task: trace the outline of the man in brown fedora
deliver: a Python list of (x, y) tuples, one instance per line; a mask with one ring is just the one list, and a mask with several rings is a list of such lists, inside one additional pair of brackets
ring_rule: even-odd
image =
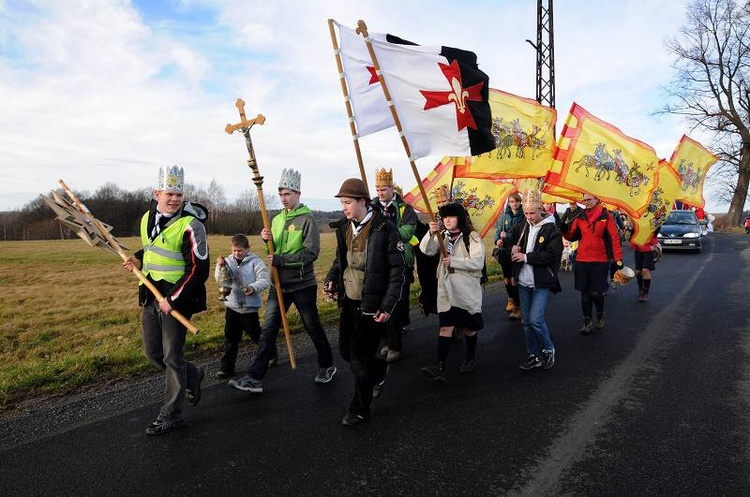
[(386, 331), (386, 325), (397, 307), (406, 279), (404, 272), (404, 247), (393, 224), (381, 216), (371, 205), (367, 188), (360, 179), (350, 178), (343, 183), (336, 197), (340, 199), (344, 218), (330, 225), (335, 229), (337, 240), (336, 257), (325, 279), (325, 292), (337, 298), (340, 311), (339, 334), (339, 345), (342, 358), (350, 363), (355, 379), (355, 392), (342, 424), (348, 426), (360, 424), (369, 418), (372, 398), (382, 392), (387, 366), (386, 360), (378, 353), (378, 346)]

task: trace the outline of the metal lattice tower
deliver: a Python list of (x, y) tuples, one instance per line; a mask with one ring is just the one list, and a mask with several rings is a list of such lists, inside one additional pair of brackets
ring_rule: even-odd
[(536, 52), (536, 99), (540, 104), (555, 108), (555, 85), (554, 52), (553, 7), (553, 0), (538, 0), (537, 9), (537, 31), (536, 44), (529, 40), (525, 40), (532, 45)]

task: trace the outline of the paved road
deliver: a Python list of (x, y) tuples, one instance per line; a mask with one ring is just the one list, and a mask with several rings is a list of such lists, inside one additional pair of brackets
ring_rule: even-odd
[[(497, 284), (488, 289), (484, 310), (488, 328), (481, 333), (478, 350), (481, 368), (471, 375), (458, 373), (464, 344), (455, 342), (449, 361), (449, 380), (445, 385), (429, 381), (418, 370), (435, 359), (436, 318), (416, 319), (406, 337), (404, 358), (391, 367), (386, 390), (375, 406), (371, 422), (353, 428), (339, 425), (352, 390), (352, 376), (342, 362), (336, 381), (323, 387), (313, 385), (316, 363), (308, 348), (300, 354), (296, 372), (283, 365), (269, 372), (264, 395), (252, 397), (215, 382), (207, 387), (199, 407), (186, 406), (187, 429), (161, 437), (147, 438), (143, 431), (158, 410), (160, 377), (134, 387), (118, 386), (110, 409), (91, 399), (61, 406), (29, 428), (29, 419), (0, 423), (0, 495), (403, 495), (747, 495), (750, 487), (749, 455), (750, 339), (747, 316), (750, 237), (713, 233), (702, 254), (667, 253), (656, 270), (650, 303), (637, 304), (634, 282), (607, 297), (607, 325), (605, 331), (581, 337), (579, 301), (570, 272), (562, 275), (563, 292), (550, 300), (548, 318), (557, 350), (557, 362), (553, 370), (522, 373), (516, 366), (525, 356), (520, 324), (506, 321)], [(626, 264), (632, 263), (632, 253), (626, 251)], [(143, 390), (152, 392), (143, 402)]]

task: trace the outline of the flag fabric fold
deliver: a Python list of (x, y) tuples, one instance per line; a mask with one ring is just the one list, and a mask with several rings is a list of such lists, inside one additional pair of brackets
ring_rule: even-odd
[(651, 195), (646, 211), (639, 218), (633, 218), (633, 233), (630, 239), (631, 243), (643, 246), (651, 240), (652, 236), (661, 226), (672, 209), (675, 200), (681, 191), (681, 178), (668, 162), (662, 160), (656, 174), (656, 186)]
[[(358, 135), (362, 137), (396, 125), (387, 103), (364, 39), (353, 30), (334, 22), (339, 32), (339, 50), (350, 101)], [(384, 39), (385, 35), (377, 34), (371, 34), (371, 38), (378, 39)]]
[(418, 46), (387, 34), (384, 39), (371, 35), (370, 40), (378, 61), (382, 77), (389, 91), (412, 155), (411, 160), (427, 156), (466, 156), (479, 155), (495, 148), (491, 132), (491, 113), (488, 101), (489, 87), (489, 77), (478, 68), (476, 56), (473, 52), (442, 46)]
[(692, 206), (703, 208), (705, 204), (703, 193), (703, 188), (706, 176), (710, 168), (718, 161), (717, 157), (707, 150), (699, 143), (684, 134), (670, 159), (670, 163), (680, 178), (680, 192), (676, 199)]
[(495, 148), (487, 153), (473, 157), (456, 170), (456, 176), (490, 179), (499, 179), (529, 177), (544, 177), (551, 166), (555, 142), (554, 129), (557, 117), (556, 109), (543, 106), (535, 100), (490, 88), (489, 101), (492, 118), (491, 132), (495, 143)]
[[(592, 115), (576, 103), (573, 103), (554, 153), (554, 163), (546, 179), (548, 184), (570, 190), (589, 193), (600, 198), (602, 202), (619, 207), (625, 211), (632, 217), (639, 217), (646, 209), (654, 186), (655, 174), (660, 161), (652, 147), (623, 133), (616, 127)], [(553, 191), (545, 190), (553, 195)]]
[[(505, 201), (508, 195), (516, 190), (516, 183), (472, 178), (455, 178), (453, 174), (456, 163), (460, 164), (464, 158), (445, 157), (436, 166), (421, 182), (426, 192), (431, 205), (436, 205), (436, 190), (444, 186), (448, 188), (451, 201), (461, 203), (468, 212), (475, 230), (483, 237), (493, 229), (505, 205)], [(418, 186), (402, 197), (419, 212), (427, 212), (426, 206)]]

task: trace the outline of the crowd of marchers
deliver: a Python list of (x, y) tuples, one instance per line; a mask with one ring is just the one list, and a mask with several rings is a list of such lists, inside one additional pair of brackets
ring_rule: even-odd
[[(462, 204), (449, 199), (445, 188), (437, 192), (438, 214), (426, 224), (420, 221), (413, 207), (405, 202), (394, 186), (392, 171), (376, 170), (374, 198), (361, 178), (349, 178), (342, 183), (337, 194), (343, 217), (330, 225), (336, 236), (335, 260), (327, 271), (322, 290), (327, 298), (337, 300), (339, 311), (339, 357), (350, 366), (354, 383), (353, 394), (340, 423), (349, 427), (369, 420), (372, 401), (384, 391), (389, 364), (400, 360), (405, 330), (409, 323), (409, 297), (416, 267), (421, 287), (419, 302), (425, 313), (437, 313), (438, 323), (435, 361), (421, 368), (426, 377), (442, 383), (448, 378), (447, 361), (453, 341), (463, 336), (465, 356), (458, 369), (462, 375), (476, 371), (478, 334), (484, 327), (482, 285), (486, 278), (486, 255), (483, 241)], [(576, 291), (580, 292), (583, 336), (605, 328), (605, 295), (614, 281), (636, 277), (640, 302), (648, 301), (658, 244), (655, 237), (643, 246), (634, 246), (635, 271), (628, 275), (622, 261), (621, 235), (624, 225), (621, 215), (602, 206), (598, 198), (586, 193), (559, 216), (554, 205), (544, 204), (539, 190), (511, 194), (497, 222), (493, 255), (501, 265), (507, 297), (508, 319), (522, 321), (527, 355), (518, 363), (521, 371), (548, 370), (555, 365), (555, 348), (545, 315), (549, 295), (561, 291), (558, 273), (562, 267), (572, 267)], [(283, 208), (259, 234), (267, 246), (262, 256), (252, 252), (247, 235), (234, 235), (227, 254), (216, 257), (213, 273), (225, 299), (225, 346), (216, 377), (228, 380), (228, 386), (255, 396), (263, 392), (265, 375), (277, 361), (277, 338), (286, 313), (293, 303), (317, 353), (318, 368), (312, 382), (324, 388), (339, 373), (332, 349), (317, 312), (318, 286), (313, 267), (320, 251), (320, 230), (309, 208), (301, 202), (301, 173), (291, 168), (283, 170), (277, 190)], [(161, 295), (157, 296), (140, 284), (144, 352), (149, 361), (165, 372), (165, 400), (155, 420), (146, 429), (147, 435), (162, 435), (184, 427), (183, 404), (197, 405), (201, 399), (205, 369), (185, 359), (186, 327), (177, 315), (189, 318), (207, 307), (205, 282), (212, 271), (204, 224), (209, 210), (184, 198), (184, 169), (175, 166), (161, 168), (149, 210), (142, 216), (140, 227), (141, 248), (122, 264), (128, 271), (140, 270)], [(245, 333), (258, 347), (244, 374), (239, 375), (238, 354)], [(259, 313), (267, 289), (265, 316), (261, 325)]]

